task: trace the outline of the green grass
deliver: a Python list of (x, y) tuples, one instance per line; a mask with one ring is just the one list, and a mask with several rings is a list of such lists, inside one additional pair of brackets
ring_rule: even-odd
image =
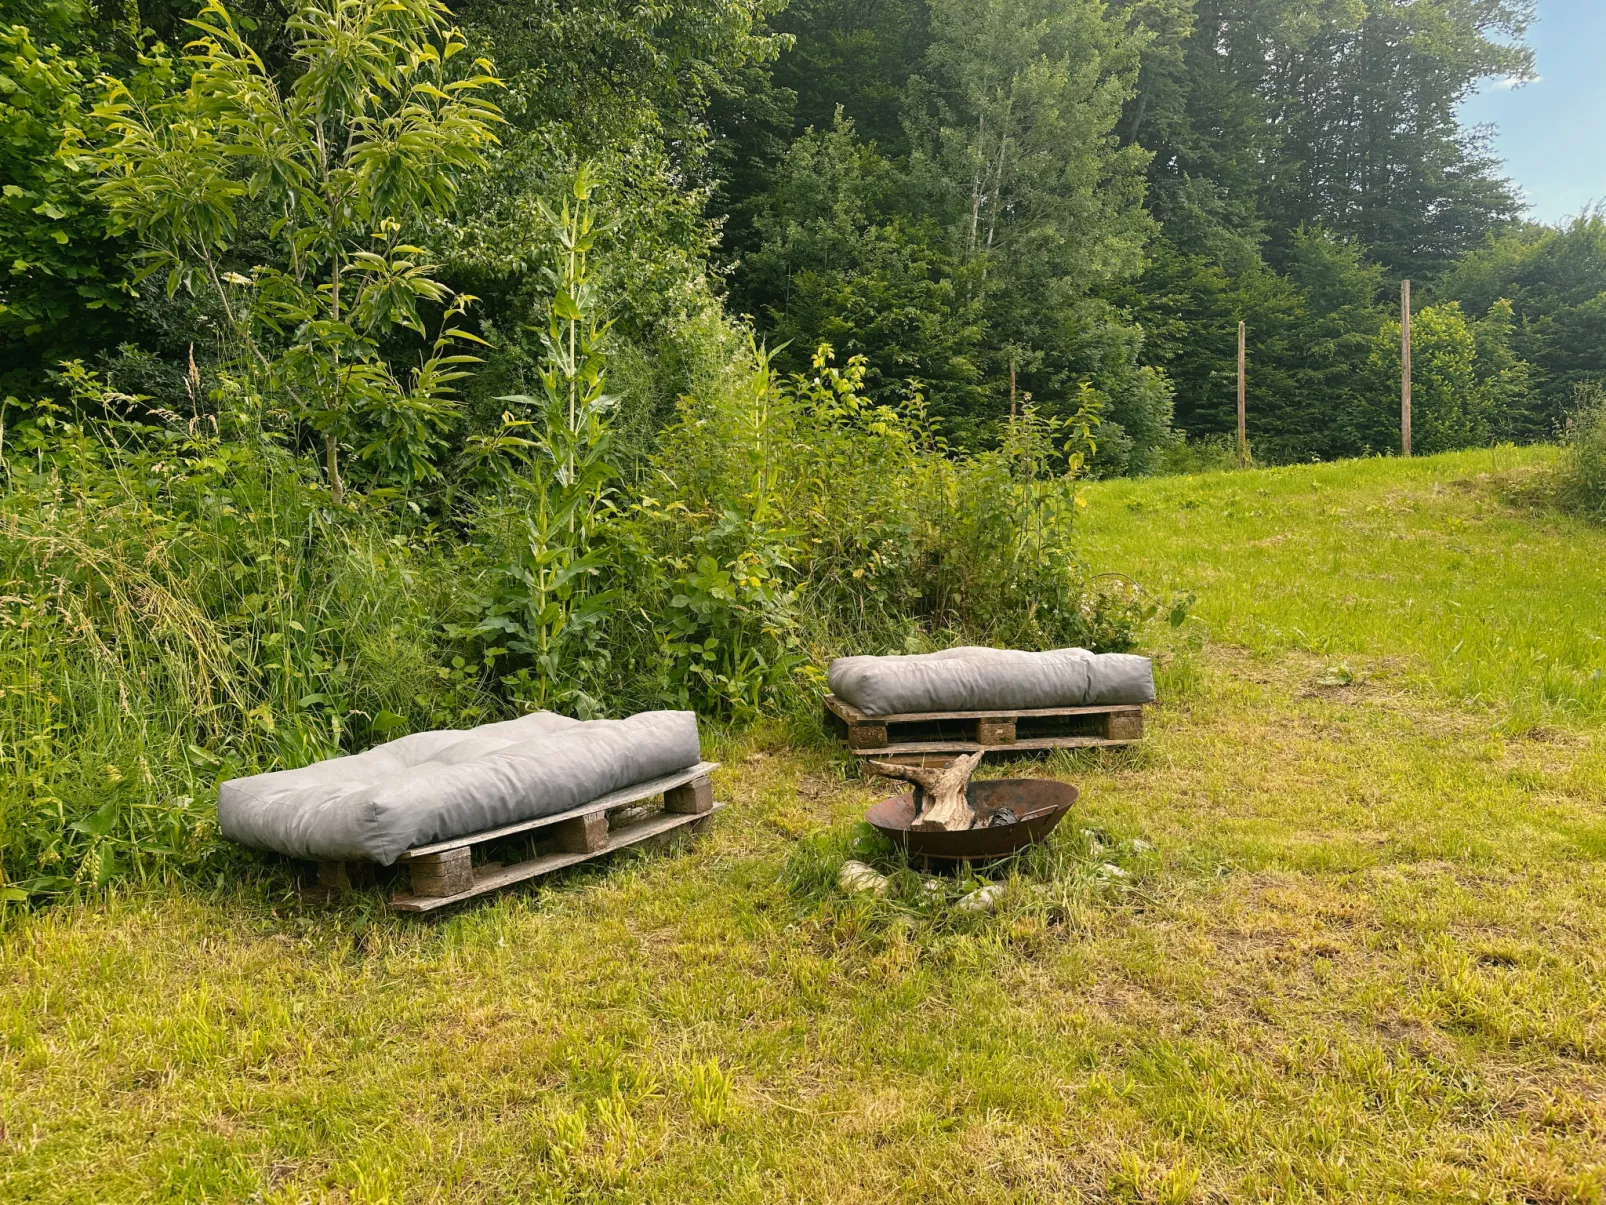
[(1515, 726), (1568, 717), (1594, 722), (1606, 715), (1606, 551), (1600, 527), (1548, 510), (1513, 503), (1538, 469), (1554, 461), (1555, 449), (1507, 447), (1411, 460), (1380, 459), (1099, 485), (1084, 530), (1095, 567), (1129, 573), (1151, 588), (1173, 586), (1194, 590), (1211, 637), (1266, 654), (1298, 649), (1421, 685), (1473, 706), (1495, 708)]
[(1087, 533), (1100, 563), (1199, 592), (1198, 611), (1163, 653), (1162, 704), (1141, 750), (1023, 765), (1079, 783), (1084, 800), (1048, 849), (1016, 868), (999, 913), (975, 917), (952, 907), (967, 883), (947, 883), (935, 899), (904, 873), (886, 900), (844, 897), (831, 882), (875, 787), (850, 776), (836, 752), (776, 727), (720, 749), (719, 796), (733, 804), (702, 843), (613, 861), (436, 921), (387, 918), (370, 896), (333, 910), (299, 904), (271, 873), (258, 882), (183, 887), (13, 919), (0, 939), (0, 1201), (539, 1202), (1601, 1201), (1606, 1190), (1606, 736), (1598, 683), (1606, 534), (1505, 500), (1543, 454), (1504, 452), (1094, 486)]

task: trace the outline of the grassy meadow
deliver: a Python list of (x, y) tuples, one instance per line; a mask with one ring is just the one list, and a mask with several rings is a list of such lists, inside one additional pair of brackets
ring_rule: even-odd
[(854, 823), (877, 794), (815, 730), (777, 724), (712, 742), (724, 811), (703, 841), (615, 859), (435, 920), (387, 917), (376, 893), (332, 909), (301, 904), (277, 869), (253, 881), (186, 885), (12, 917), (0, 931), (0, 1202), (1032, 1202), (1395, 1201), (1602, 1202), (1606, 1192), (1606, 534), (1531, 503), (1528, 485), (1552, 453), (1506, 450), (1093, 485), (1083, 533), (1092, 563), (1199, 596), (1193, 616), (1158, 647), (1162, 698), (1141, 748), (992, 768), (1073, 780), (1083, 800), (1049, 846), (1013, 866), (999, 911), (979, 916), (954, 906), (973, 883), (896, 873), (886, 898), (848, 897), (833, 882), (844, 856), (878, 857)]
[(1085, 532), (1094, 566), (1124, 570), (1155, 590), (1171, 584), (1198, 593), (1197, 612), (1214, 640), (1270, 656), (1299, 650), (1334, 662), (1336, 677), (1359, 671), (1500, 715), (1508, 728), (1552, 721), (1592, 722), (1606, 717), (1606, 563), (1599, 528), (1529, 503), (1536, 473), (1553, 462), (1554, 449), (1505, 447), (1415, 459), (1372, 459), (1247, 472), (1108, 482), (1097, 487)]

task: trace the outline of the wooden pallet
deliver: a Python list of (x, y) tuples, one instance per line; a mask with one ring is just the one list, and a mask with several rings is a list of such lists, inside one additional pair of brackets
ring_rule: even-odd
[[(407, 869), (410, 887), (391, 896), (391, 910), (418, 914), (446, 907), (688, 827), (693, 833), (702, 830), (711, 814), (725, 806), (714, 802), (710, 774), (719, 764), (703, 762), (686, 770), (619, 790), (565, 812), (408, 850), (397, 861)], [(494, 862), (472, 863), (473, 846), (527, 834), (538, 842), (536, 857), (507, 865)], [(373, 867), (359, 863), (326, 863), (319, 866), (319, 882), (326, 890), (337, 891), (372, 880)], [(664, 797), (662, 810), (633, 807), (660, 794)]]
[(838, 732), (856, 755), (900, 762), (933, 754), (987, 752), (1026, 752), (1065, 748), (1120, 746), (1140, 741), (1143, 731), (1142, 705), (910, 713), (870, 716), (830, 694), (824, 700), (827, 724)]

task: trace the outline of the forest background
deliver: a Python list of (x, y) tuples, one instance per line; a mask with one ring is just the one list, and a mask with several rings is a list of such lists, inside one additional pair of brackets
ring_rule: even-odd
[(666, 704), (729, 720), (804, 705), (836, 652), (918, 651), (959, 641), (1128, 649), (1151, 620), (1182, 622), (1190, 602), (1084, 572), (1076, 557), (1077, 478), (1183, 470), (1229, 457), (1237, 323), (1250, 329), (1252, 447), (1263, 464), (1397, 451), (1400, 278), (1415, 281), (1416, 450), (1554, 439), (1606, 376), (1606, 219), (1591, 211), (1557, 228), (1524, 222), (1512, 186), (1457, 108), (1480, 80), (1530, 78), (1527, 0), (663, 0), (659, 3), (378, 0), (102, 3), (0, 0), (0, 441), (6, 489), (0, 511), (0, 898), (23, 900), (218, 859), (209, 806), (220, 779), (346, 751), (410, 728), (461, 725), (540, 705), (587, 716)]

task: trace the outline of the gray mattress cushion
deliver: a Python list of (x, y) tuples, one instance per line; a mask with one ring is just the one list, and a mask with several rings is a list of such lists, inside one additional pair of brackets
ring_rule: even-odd
[(219, 827), (225, 837), (250, 846), (319, 861), (358, 860), (390, 865), (407, 849), (562, 812), (614, 791), (691, 767), (701, 760), (695, 713), (658, 710), (619, 720), (579, 721), (545, 711), (465, 731), (432, 731), (406, 736), (359, 754), (336, 758), (302, 768), (227, 781), (219, 790)]
[(1077, 648), (1040, 652), (962, 647), (929, 654), (843, 657), (833, 661), (827, 675), (832, 694), (868, 715), (949, 711), (1005, 710), (1149, 703), (1155, 696), (1151, 659), (1127, 654), (1096, 654)]

